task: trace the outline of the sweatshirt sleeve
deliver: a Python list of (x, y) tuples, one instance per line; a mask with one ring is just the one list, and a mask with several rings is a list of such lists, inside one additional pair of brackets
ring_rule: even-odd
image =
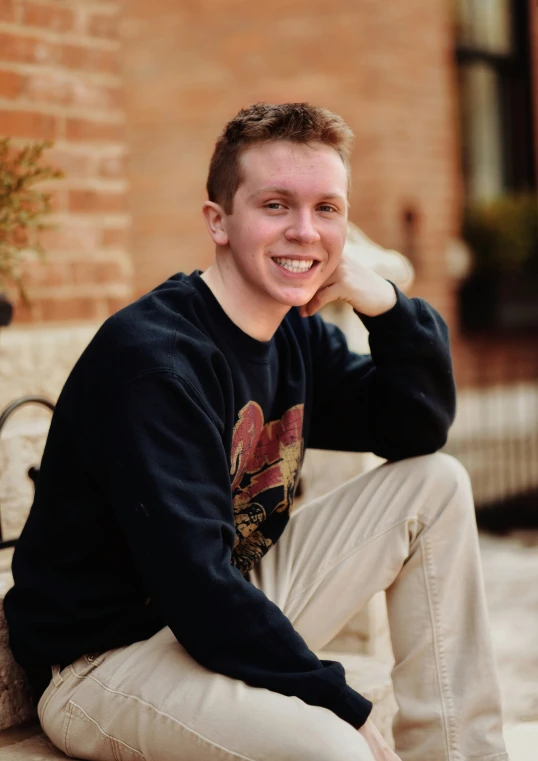
[(296, 696), (309, 704), (325, 707), (356, 727), (363, 725), (373, 705), (346, 684), (344, 669), (340, 663), (319, 660), (292, 626), (287, 616), (230, 563), (235, 536), (229, 466), (219, 421), (186, 381), (172, 372), (158, 371), (130, 383), (116, 398), (103, 419), (94, 464), (95, 473), (118, 520), (149, 595), (166, 624), (194, 659), (209, 669), (285, 695)]
[(409, 299), (396, 288), (397, 302), (391, 310), (376, 317), (359, 315), (368, 331), (371, 355), (359, 355), (349, 350), (345, 337), (341, 330), (316, 316), (312, 320), (313, 383), (314, 387), (311, 432), (307, 443), (308, 447), (349, 451), (370, 451), (391, 461), (434, 452), (445, 444), (449, 428), (455, 416), (455, 386), (452, 368), (447, 327), (440, 315), (422, 299)]

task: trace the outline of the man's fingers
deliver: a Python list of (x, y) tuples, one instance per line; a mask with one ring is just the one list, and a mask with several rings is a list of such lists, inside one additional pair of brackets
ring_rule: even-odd
[(338, 298), (338, 287), (334, 283), (333, 285), (327, 286), (318, 290), (310, 302), (300, 308), (301, 316), (306, 317), (311, 316), (328, 303)]

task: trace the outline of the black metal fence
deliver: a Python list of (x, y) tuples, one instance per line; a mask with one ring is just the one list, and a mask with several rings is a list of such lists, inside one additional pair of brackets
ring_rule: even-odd
[[(36, 405), (44, 407), (53, 412), (55, 407), (54, 403), (44, 397), (38, 396), (25, 396), (13, 401), (7, 405), (0, 416), (0, 436), (5, 425), (15, 412), (29, 405)], [(4, 539), (1, 516), (1, 508), (0, 511), (0, 550), (5, 548), (12, 547), (16, 544), (16, 538)], [(27, 475), (34, 483), (39, 470), (39, 462), (34, 466), (30, 467)]]
[(470, 350), (459, 363), (457, 372), (459, 391), (458, 415), (445, 450), (454, 455), (466, 466), (471, 476), (477, 509), (477, 519), (480, 526), (491, 531), (503, 533), (515, 528), (538, 528), (538, 336), (535, 343), (532, 339), (521, 342), (517, 347), (503, 342), (487, 343)]

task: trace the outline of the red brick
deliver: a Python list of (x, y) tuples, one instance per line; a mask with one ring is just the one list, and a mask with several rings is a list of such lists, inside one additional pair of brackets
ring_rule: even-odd
[(84, 226), (80, 225), (76, 226), (72, 224), (62, 224), (47, 230), (42, 231), (39, 236), (41, 244), (45, 251), (52, 253), (70, 253), (74, 254), (91, 253), (98, 249), (101, 239), (101, 232), (99, 228), (88, 225)]
[(110, 142), (123, 142), (125, 131), (124, 124), (93, 121), (87, 119), (69, 118), (66, 121), (66, 139), (73, 141)]
[(46, 104), (70, 104), (70, 92), (73, 86), (70, 81), (56, 74), (50, 74), (38, 72), (34, 75), (27, 77), (24, 88), (24, 94), (28, 99)]
[(15, 22), (15, 5), (14, 0), (0, 0), (0, 21), (9, 22)]
[(102, 245), (106, 247), (115, 247), (128, 248), (130, 241), (130, 230), (123, 228), (115, 228), (103, 230), (102, 241)]
[(63, 32), (71, 30), (73, 26), (73, 12), (67, 8), (49, 5), (45, 5), (28, 2), (22, 3), (22, 24), (26, 26), (36, 26), (59, 32)]
[(2, 110), (0, 107), (0, 133), (18, 138), (41, 139), (54, 139), (57, 135), (57, 121), (56, 117), (38, 112), (16, 111)]
[(0, 97), (8, 99), (16, 99), (20, 94), (23, 88), (24, 78), (15, 73), (7, 71), (0, 71)]
[(69, 44), (63, 46), (61, 53), (61, 64), (67, 68), (115, 75), (119, 74), (119, 57), (117, 51), (104, 50), (87, 46), (80, 46)]
[(99, 213), (113, 213), (124, 212), (127, 207), (127, 201), (125, 193), (107, 193), (88, 190), (71, 190), (69, 193), (69, 210), (76, 212)]
[(35, 301), (39, 306), (41, 311), (42, 319), (46, 321), (90, 320), (100, 319), (101, 315), (101, 305), (98, 300), (90, 297), (73, 297), (57, 298), (42, 298)]
[(109, 297), (107, 300), (108, 313), (111, 315), (128, 305), (132, 299), (127, 298)]
[(68, 261), (56, 260), (48, 256), (46, 261), (30, 262), (25, 265), (24, 272), (24, 280), (25, 284), (29, 290), (46, 286), (50, 286), (54, 287), (69, 284), (72, 278), (71, 263)]
[(96, 282), (96, 271), (97, 263), (91, 260), (79, 260), (72, 263), (73, 282), (76, 284), (90, 284)]
[(47, 154), (47, 160), (50, 165), (56, 167), (62, 171), (70, 181), (80, 179), (88, 179), (96, 176), (96, 160), (91, 152), (91, 148), (85, 150), (89, 152), (73, 151), (69, 151), (54, 147)]
[(123, 94), (121, 88), (105, 86), (84, 81), (80, 78), (69, 76), (63, 76), (54, 72), (38, 71), (33, 75), (26, 78), (24, 89), (24, 95), (31, 100), (62, 105), (75, 106), (84, 108), (104, 110), (121, 108), (123, 103)]
[(127, 160), (125, 156), (112, 156), (103, 158), (99, 163), (99, 176), (106, 178), (122, 178), (126, 176), (127, 170)]
[(87, 284), (121, 283), (125, 277), (122, 269), (118, 262), (103, 260), (79, 260), (72, 263), (74, 283)]
[(119, 16), (116, 14), (94, 14), (96, 15), (89, 16), (86, 27), (87, 33), (100, 38), (111, 39), (118, 39)]
[(120, 264), (115, 261), (101, 261), (96, 263), (96, 269), (95, 274), (96, 282), (101, 284), (110, 283), (121, 283), (125, 277), (124, 272)]
[(0, 48), (2, 60), (13, 62), (47, 64), (54, 64), (58, 62), (59, 52), (58, 47), (49, 41), (35, 38), (0, 32)]

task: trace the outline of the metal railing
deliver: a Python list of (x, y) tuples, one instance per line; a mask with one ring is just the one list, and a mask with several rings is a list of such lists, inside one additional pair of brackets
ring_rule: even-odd
[(482, 528), (501, 533), (517, 528), (538, 528), (538, 337), (535, 345), (529, 343), (524, 351), (515, 352), (513, 347), (496, 347), (493, 343), (470, 355), (458, 371), (459, 398), (458, 413), (445, 450), (458, 458), (467, 468), (471, 476), (477, 510), (477, 521)]
[[(37, 396), (25, 396), (13, 401), (7, 405), (0, 416), (0, 436), (8, 419), (18, 410), (29, 405), (37, 405), (45, 407), (53, 413), (56, 405), (45, 397)], [(0, 511), (0, 550), (5, 548), (12, 547), (16, 544), (17, 539), (13, 538), (5, 540), (3, 534), (1, 515), (1, 508)], [(34, 482), (34, 487), (39, 471), (39, 466), (32, 466), (28, 471), (28, 477)]]

